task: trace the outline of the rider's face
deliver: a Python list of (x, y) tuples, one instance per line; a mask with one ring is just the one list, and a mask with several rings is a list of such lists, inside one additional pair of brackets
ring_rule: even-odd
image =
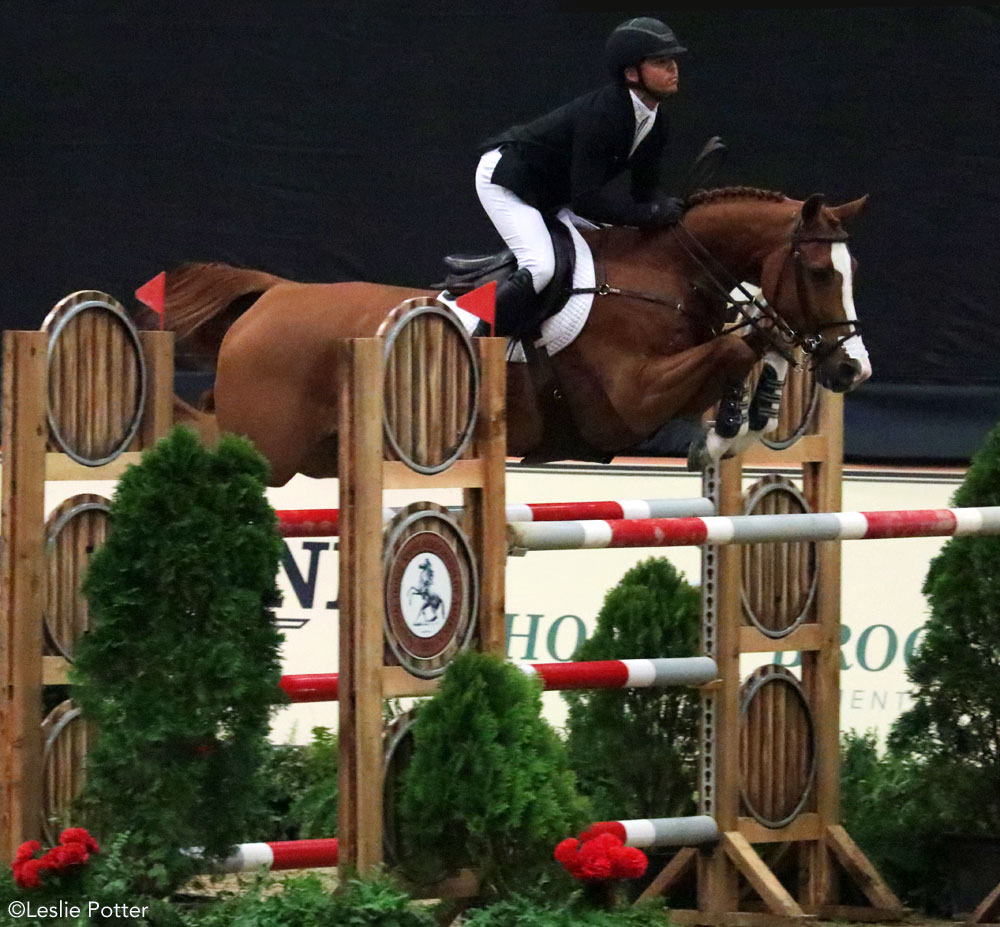
[(628, 84), (649, 106), (677, 92), (678, 85), (678, 67), (675, 59), (667, 56), (654, 56), (643, 60), (638, 67), (625, 68), (625, 76)]

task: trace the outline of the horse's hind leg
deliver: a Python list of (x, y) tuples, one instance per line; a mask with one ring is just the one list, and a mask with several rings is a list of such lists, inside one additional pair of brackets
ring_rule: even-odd
[[(303, 469), (305, 460), (321, 437), (322, 410), (290, 384), (275, 383), (272, 378), (263, 378), (257, 382), (231, 382), (220, 375), (216, 387), (216, 416), (221, 430), (246, 436), (271, 466), (267, 485), (275, 487), (283, 486)], [(318, 476), (336, 476), (335, 466), (334, 471), (314, 474)]]

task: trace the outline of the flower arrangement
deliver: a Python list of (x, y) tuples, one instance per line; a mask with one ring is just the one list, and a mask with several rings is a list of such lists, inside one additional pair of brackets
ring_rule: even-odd
[(624, 828), (616, 822), (601, 822), (580, 833), (579, 838), (569, 838), (560, 842), (555, 849), (554, 856), (572, 876), (585, 882), (595, 882), (637, 878), (645, 872), (648, 865), (648, 858), (640, 849), (624, 845)]
[(35, 856), (41, 849), (41, 843), (36, 840), (26, 841), (17, 850), (12, 865), (15, 884), (21, 889), (36, 889), (50, 878), (76, 872), (87, 863), (91, 854), (99, 853), (99, 845), (85, 828), (67, 828), (60, 836), (58, 845), (49, 849), (40, 857)]

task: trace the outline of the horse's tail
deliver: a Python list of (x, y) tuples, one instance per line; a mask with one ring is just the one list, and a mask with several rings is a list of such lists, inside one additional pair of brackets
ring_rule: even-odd
[(178, 354), (194, 366), (214, 368), (222, 340), (231, 325), (266, 291), (279, 283), (288, 282), (283, 278), (261, 271), (240, 268), (222, 263), (185, 263), (167, 272), (165, 281), (164, 328), (177, 334)]

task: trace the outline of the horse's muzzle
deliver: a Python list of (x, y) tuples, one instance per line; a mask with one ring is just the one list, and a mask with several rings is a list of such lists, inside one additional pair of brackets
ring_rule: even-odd
[(866, 379), (863, 366), (860, 361), (854, 358), (838, 354), (824, 362), (817, 370), (817, 378), (821, 386), (837, 393), (847, 393)]

